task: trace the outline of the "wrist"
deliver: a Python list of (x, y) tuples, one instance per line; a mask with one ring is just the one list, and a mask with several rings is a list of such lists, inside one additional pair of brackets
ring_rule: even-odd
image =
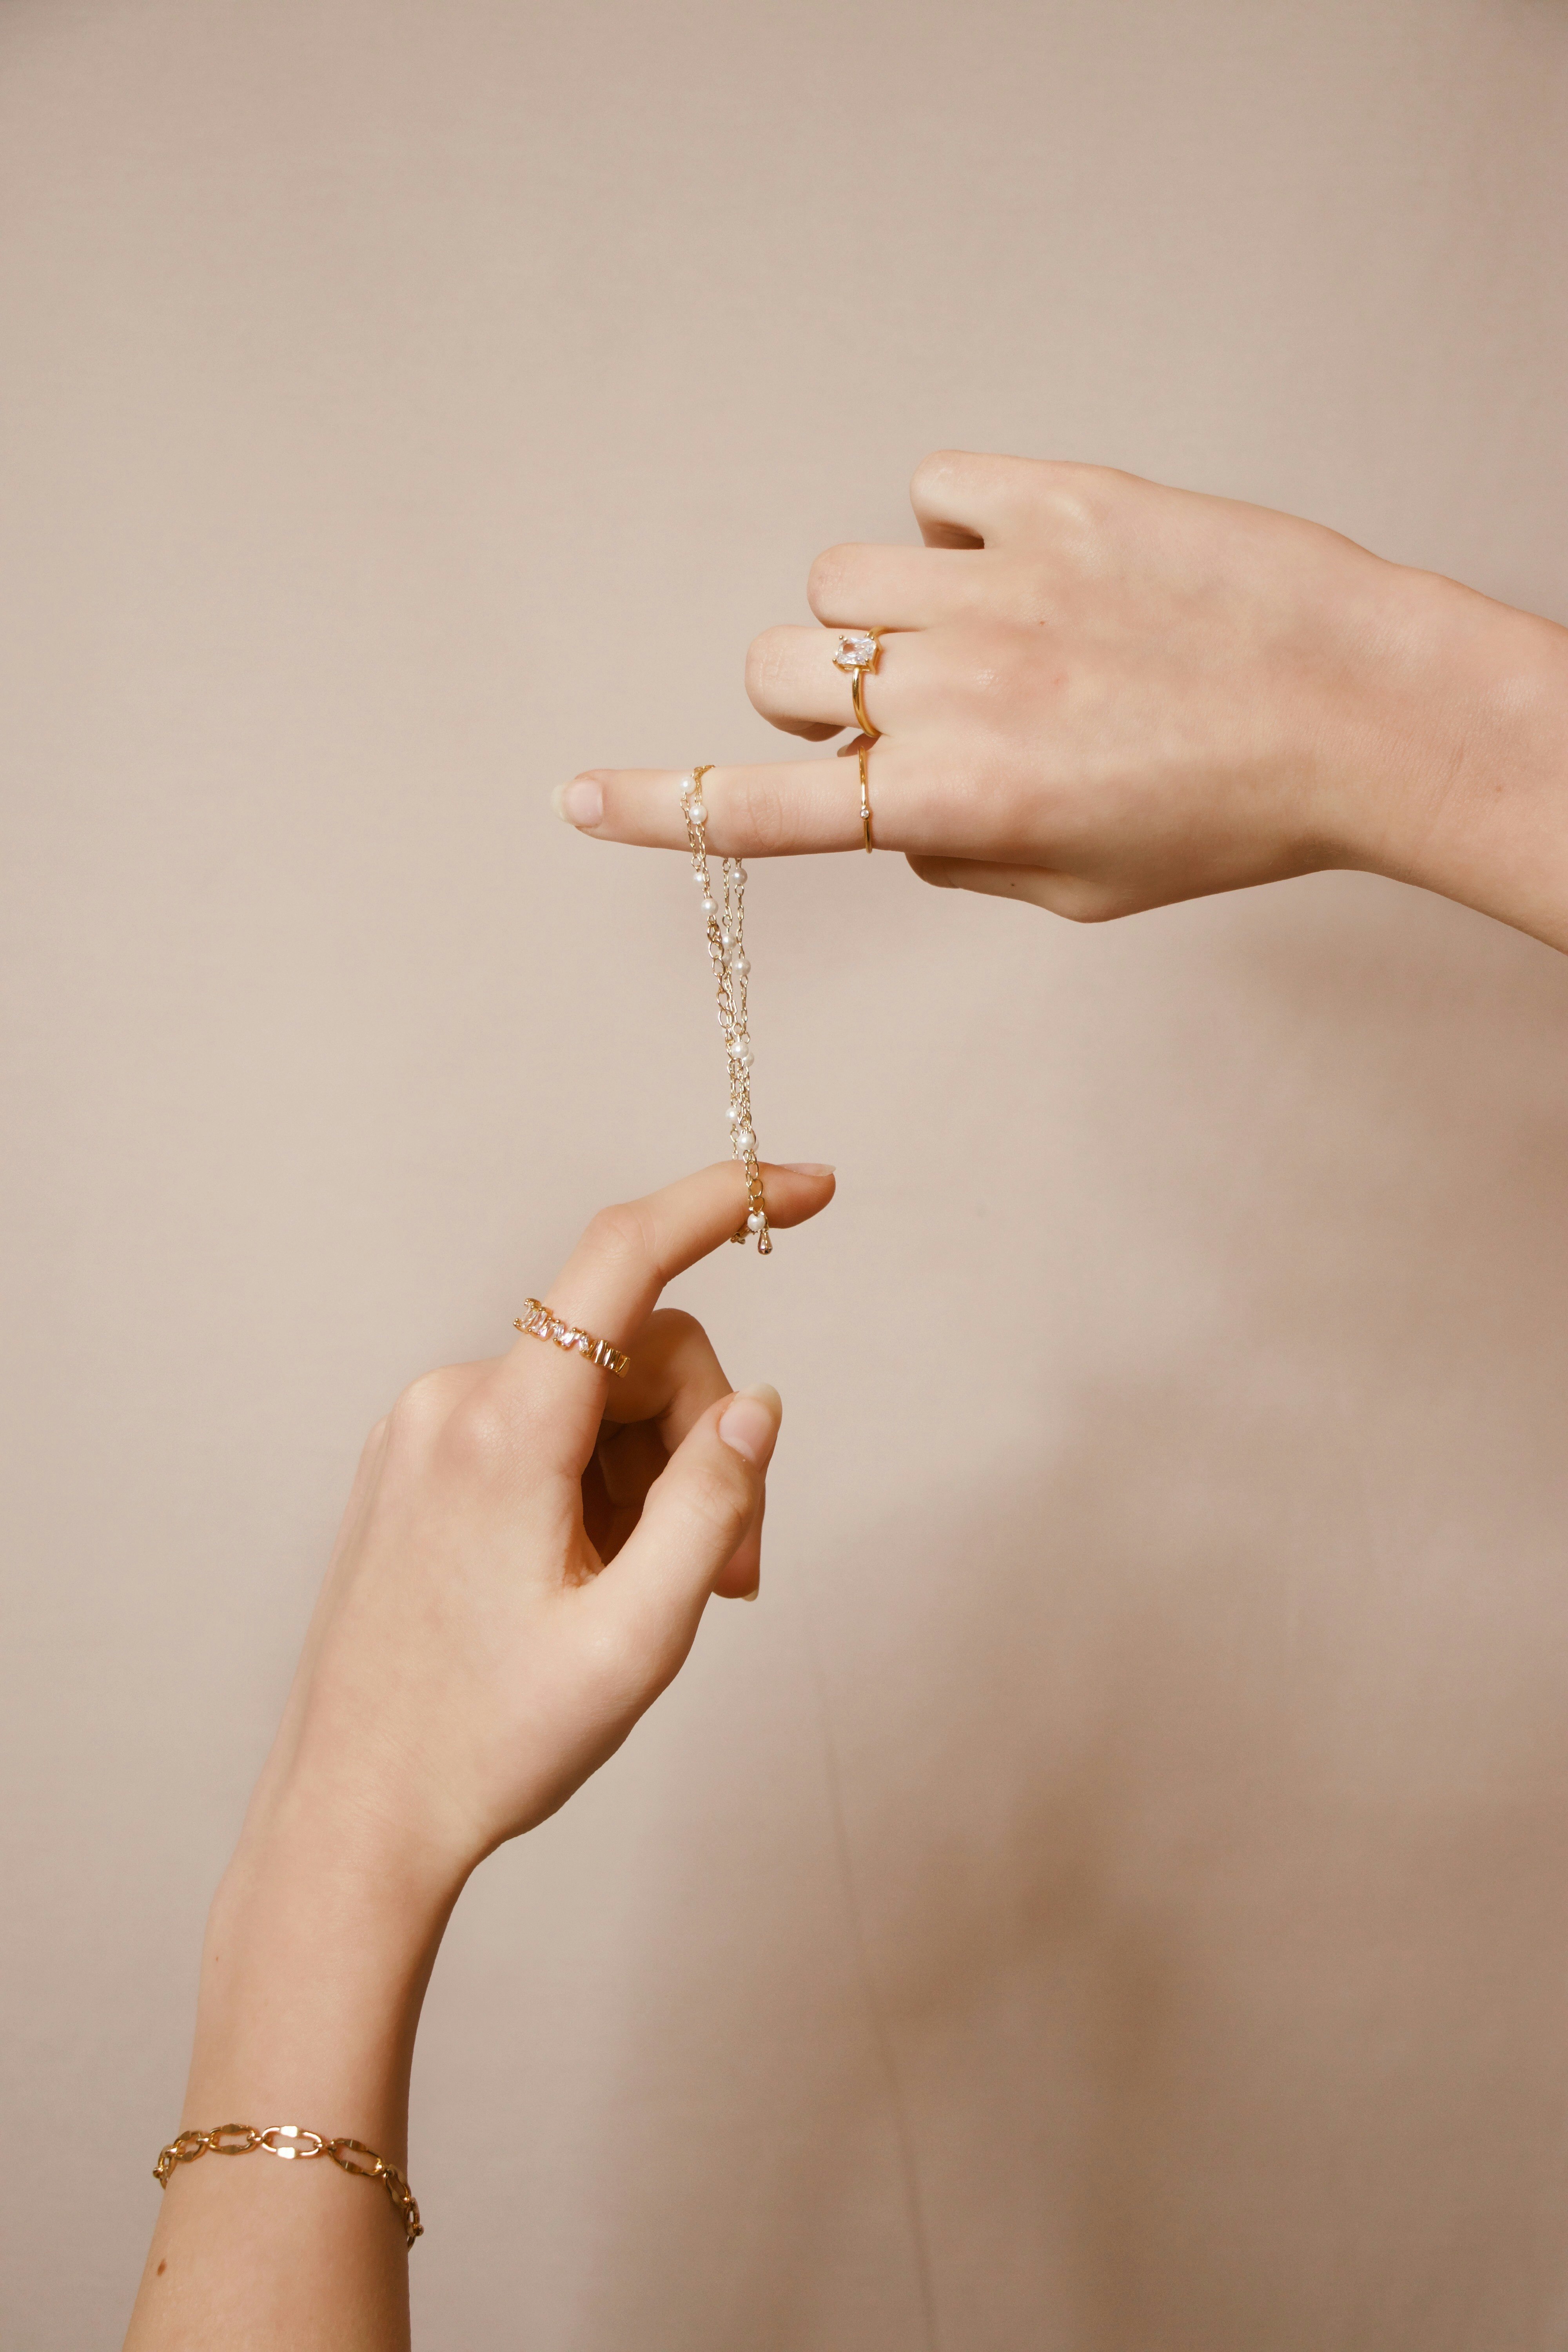
[(211, 1906), (203, 1951), (195, 2044), (184, 2121), (207, 2128), (229, 2119), (263, 2125), (291, 2121), (326, 2133), (360, 2137), (395, 2162), (405, 2155), (407, 2084), (422, 2000), (461, 1876), (434, 1866), (428, 1855), (359, 1822), (346, 1822), (297, 1796), (255, 1808)]
[(1345, 862), (1435, 890), (1568, 949), (1568, 630), (1432, 574), (1396, 570), (1372, 645), (1376, 685), (1366, 699), (1347, 804)]

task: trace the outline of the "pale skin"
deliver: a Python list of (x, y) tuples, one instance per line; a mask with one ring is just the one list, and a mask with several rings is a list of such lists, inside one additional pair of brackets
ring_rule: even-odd
[[(451, 1908), (478, 1863), (553, 1812), (618, 1747), (685, 1660), (710, 1598), (749, 1598), (758, 1588), (765, 1480), (782, 1411), (771, 1387), (732, 1391), (700, 1324), (657, 1303), (667, 1280), (729, 1239), (747, 1213), (742, 1173), (730, 1161), (596, 1217), (546, 1297), (558, 1314), (631, 1354), (624, 1380), (526, 1335), (502, 1359), (434, 1371), (409, 1389), (368, 1437), (279, 1733), (209, 1918), (182, 2126), (289, 2124), (360, 2140), (406, 2172), (409, 2073), (422, 1999)], [(213, 2347), (395, 2352), (409, 2342), (405, 2235), (384, 2189), (323, 2159), (283, 2162), (256, 2151), (178, 2167), (165, 2190), (126, 2344), (136, 2352)], [(832, 1197), (832, 1170), (805, 1165), (763, 1169), (772, 1225), (786, 1229), (816, 1213)]]
[[(932, 883), (1024, 900), (1087, 921), (1332, 866), (1363, 868), (1433, 889), (1568, 949), (1568, 632), (1438, 577), (1387, 562), (1316, 524), (1091, 467), (946, 453), (918, 469), (913, 497), (923, 548), (838, 547), (816, 561), (807, 589), (816, 625), (770, 628), (751, 647), (746, 679), (756, 708), (787, 734), (823, 742), (852, 724), (849, 681), (830, 659), (839, 627), (887, 632), (867, 687), (875, 839)], [(421, 2001), (451, 1908), (478, 1862), (553, 1811), (618, 1746), (685, 1658), (708, 1601), (756, 1589), (764, 1479), (781, 1410), (771, 1389), (732, 1392), (700, 1326), (656, 1307), (662, 1283), (727, 1238), (746, 1206), (732, 1163), (596, 1219), (548, 1297), (558, 1312), (633, 1352), (626, 1383), (526, 1337), (500, 1360), (449, 1369), (416, 1384), (368, 1441), (281, 1727), (209, 1919), (184, 2125), (293, 2123), (360, 2139), (406, 2169), (408, 2083)], [(408, 2343), (405, 2241), (384, 2192), (325, 2161), (282, 2163), (255, 2153), (179, 2168), (165, 2194), (127, 2343), (136, 2352), (210, 2346), (394, 2352)], [(860, 848), (855, 766), (824, 759), (710, 771), (703, 785), (712, 851), (751, 856)], [(595, 837), (685, 849), (676, 777), (665, 772), (594, 769), (558, 791), (558, 813)], [(804, 1166), (763, 1171), (771, 1223), (786, 1228), (826, 1205), (832, 1171)]]
[[(770, 627), (752, 644), (745, 675), (755, 708), (787, 734), (822, 741), (853, 724), (849, 680), (832, 662), (837, 629), (881, 628), (879, 667), (865, 685), (875, 841), (931, 883), (1012, 898), (1088, 921), (1328, 867), (1359, 867), (1433, 889), (1568, 949), (1568, 631), (1440, 577), (1389, 562), (1314, 522), (1093, 467), (946, 452), (918, 467), (911, 494), (924, 547), (837, 546), (816, 560), (806, 587), (816, 625)], [(822, 759), (711, 770), (703, 785), (711, 847), (747, 857), (861, 848), (855, 764)], [(556, 793), (557, 812), (594, 837), (665, 847), (682, 845), (676, 779), (665, 771), (593, 769)]]

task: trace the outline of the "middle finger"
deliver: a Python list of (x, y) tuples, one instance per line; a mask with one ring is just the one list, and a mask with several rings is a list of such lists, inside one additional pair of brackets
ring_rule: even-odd
[(620, 1424), (656, 1422), (666, 1452), (673, 1452), (709, 1407), (731, 1390), (705, 1328), (696, 1318), (679, 1308), (658, 1308), (647, 1321), (625, 1378), (610, 1383), (603, 1412), (606, 1423)]
[[(637, 1524), (649, 1487), (689, 1432), (712, 1405), (731, 1393), (731, 1386), (702, 1324), (680, 1309), (656, 1310), (640, 1337), (626, 1380), (611, 1383), (595, 1456), (605, 1498), (605, 1523), (597, 1548), (606, 1559), (618, 1550)], [(761, 1507), (712, 1590), (719, 1598), (744, 1597), (754, 1593), (760, 1578), (762, 1513)]]

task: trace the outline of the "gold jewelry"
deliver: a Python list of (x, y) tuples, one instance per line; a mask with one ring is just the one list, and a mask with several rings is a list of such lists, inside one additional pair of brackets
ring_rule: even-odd
[(193, 2162), (207, 2153), (233, 2157), (260, 2149), (284, 2159), (310, 2159), (326, 2157), (354, 2177), (381, 2181), (403, 2222), (408, 2250), (423, 2232), (417, 2203), (403, 2173), (355, 2138), (328, 2138), (293, 2125), (259, 2128), (230, 2123), (207, 2131), (186, 2129), (162, 2149), (153, 2172), (164, 2189), (176, 2166)]
[(855, 757), (858, 761), (859, 789), (859, 814), (864, 848), (869, 854), (873, 847), (868, 785), (868, 758), (872, 743), (879, 739), (862, 734), (838, 746), (835, 756), (840, 758)]
[(606, 1341), (566, 1323), (546, 1305), (531, 1297), (525, 1301), (524, 1315), (514, 1321), (514, 1328), (530, 1336), (552, 1342), (564, 1350), (575, 1350), (595, 1367), (624, 1378), (629, 1368), (630, 1358)]
[(851, 676), (853, 709), (858, 726), (868, 740), (875, 741), (880, 731), (868, 717), (863, 698), (863, 678), (876, 669), (880, 649), (880, 630), (839, 632), (837, 648), (832, 657), (834, 664)]
[(733, 1153), (744, 1169), (749, 1210), (743, 1225), (730, 1238), (740, 1244), (754, 1234), (758, 1254), (769, 1255), (773, 1247), (756, 1153), (750, 1092), (750, 1074), (753, 1058), (748, 1030), (747, 982), (750, 965), (744, 951), (743, 921), (746, 868), (739, 858), (722, 859), (721, 894), (716, 898), (710, 878), (701, 784), (712, 763), (699, 766), (680, 780), (680, 799), (691, 855), (694, 879), (701, 886), (701, 908), (706, 920), (707, 940), (718, 991), (718, 1018), (726, 1044), (730, 1100), (727, 1114)]
[(858, 755), (860, 798), (859, 812), (862, 828), (864, 848), (868, 855), (872, 851), (871, 814), (868, 796), (868, 757), (871, 740), (862, 734), (856, 747)]

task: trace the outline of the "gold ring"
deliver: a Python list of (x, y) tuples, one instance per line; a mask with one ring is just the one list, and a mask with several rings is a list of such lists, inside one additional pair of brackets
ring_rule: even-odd
[(574, 1351), (599, 1369), (624, 1378), (629, 1368), (630, 1358), (607, 1342), (565, 1322), (546, 1305), (531, 1297), (525, 1301), (524, 1314), (515, 1320), (513, 1328), (526, 1335), (552, 1342), (564, 1350)]
[(869, 630), (839, 632), (837, 648), (832, 656), (835, 665), (851, 676), (853, 710), (858, 725), (868, 740), (875, 741), (880, 731), (867, 716), (863, 697), (863, 677), (876, 669), (880, 648), (880, 630)]
[(868, 755), (872, 740), (862, 734), (857, 745), (860, 801), (859, 813), (865, 850), (868, 854), (872, 851), (871, 814), (868, 794)]

